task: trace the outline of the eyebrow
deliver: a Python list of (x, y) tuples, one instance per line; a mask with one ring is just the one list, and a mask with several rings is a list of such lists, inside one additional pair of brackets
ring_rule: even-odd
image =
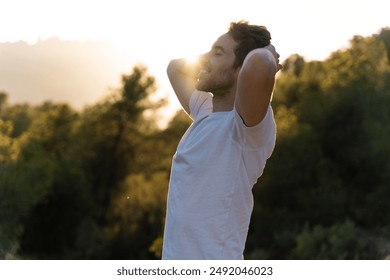
[(213, 49), (215, 51), (220, 50), (225, 53), (226, 52), (224, 48), (222, 46), (216, 45), (212, 47), (212, 51)]

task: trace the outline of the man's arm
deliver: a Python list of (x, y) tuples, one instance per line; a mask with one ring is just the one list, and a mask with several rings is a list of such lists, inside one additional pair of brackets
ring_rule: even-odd
[(168, 64), (167, 71), (168, 77), (178, 99), (185, 111), (190, 115), (189, 102), (190, 98), (195, 89), (196, 82), (197, 80), (198, 68), (197, 64), (190, 63), (185, 59), (174, 59)]
[(266, 48), (256, 49), (250, 52), (245, 59), (238, 77), (235, 105), (236, 109), (247, 127), (254, 126), (261, 122), (266, 114), (269, 106), (275, 81), (275, 75), (281, 66), (278, 63), (278, 56), (272, 45), (271, 49)]

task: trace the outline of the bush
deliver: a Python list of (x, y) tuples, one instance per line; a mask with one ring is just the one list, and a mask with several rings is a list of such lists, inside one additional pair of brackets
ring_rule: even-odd
[(324, 227), (320, 225), (315, 226), (311, 228), (306, 224), (302, 232), (302, 233), (297, 236), (296, 243), (296, 247), (294, 251), (294, 257), (298, 259), (324, 259), (328, 260), (363, 259), (368, 258), (367, 247), (367, 243), (358, 233), (357, 229), (351, 220), (347, 219), (345, 222), (328, 227)]

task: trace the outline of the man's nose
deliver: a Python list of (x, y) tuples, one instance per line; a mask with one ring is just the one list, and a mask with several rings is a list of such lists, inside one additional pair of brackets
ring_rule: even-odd
[(204, 65), (206, 65), (208, 62), (209, 53), (208, 52), (201, 54), (199, 57), (198, 61), (201, 66)]

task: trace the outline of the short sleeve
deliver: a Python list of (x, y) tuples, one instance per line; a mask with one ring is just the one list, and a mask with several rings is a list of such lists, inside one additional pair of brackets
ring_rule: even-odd
[(244, 123), (237, 111), (234, 108), (234, 122), (233, 139), (239, 143), (244, 148), (251, 149), (255, 149), (267, 146), (272, 152), (275, 144), (276, 136), (276, 126), (274, 118), (273, 111), (270, 105), (265, 116), (261, 122), (255, 126), (251, 127), (247, 127)]
[(195, 121), (202, 119), (212, 113), (212, 94), (207, 92), (199, 91), (194, 91), (192, 95), (191, 96), (189, 103), (190, 111), (190, 117)]

